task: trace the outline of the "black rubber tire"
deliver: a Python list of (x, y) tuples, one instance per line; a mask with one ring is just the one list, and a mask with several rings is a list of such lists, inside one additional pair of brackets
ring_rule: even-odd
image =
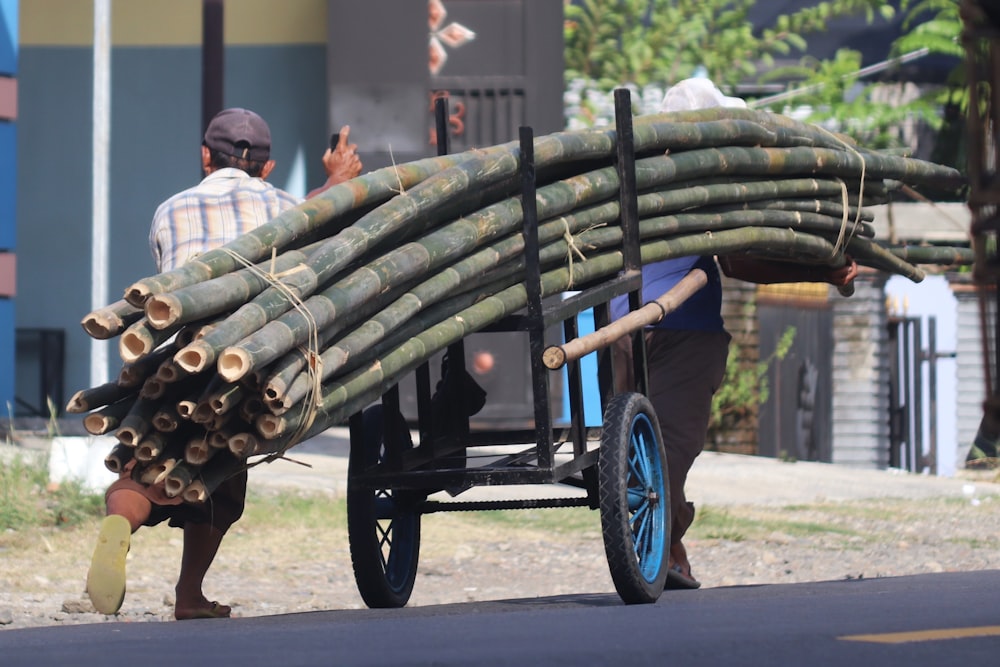
[(605, 413), (598, 465), (599, 491), (599, 505), (604, 543), (612, 580), (619, 595), (626, 604), (642, 604), (655, 602), (664, 589), (669, 555), (670, 507), (666, 460), (658, 423), (654, 410), (646, 397), (637, 393), (624, 393), (613, 397)]
[(353, 482), (356, 471), (362, 471), (381, 461), (395, 448), (412, 448), (408, 429), (401, 415), (396, 413), (383, 420), (383, 405), (369, 407), (363, 414), (364, 446), (359, 453), (352, 446), (350, 454), (347, 490), (347, 514), (350, 551), (357, 588), (366, 605), (371, 608), (396, 608), (405, 606), (412, 592), (418, 565), (421, 515), (419, 509), (423, 496), (391, 489), (376, 489)]

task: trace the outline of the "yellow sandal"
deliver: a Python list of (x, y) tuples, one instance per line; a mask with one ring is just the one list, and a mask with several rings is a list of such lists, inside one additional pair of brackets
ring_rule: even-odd
[(126, 557), (130, 547), (131, 527), (127, 519), (118, 515), (109, 515), (102, 522), (87, 579), (87, 593), (98, 612), (109, 615), (117, 613), (123, 603), (126, 586)]

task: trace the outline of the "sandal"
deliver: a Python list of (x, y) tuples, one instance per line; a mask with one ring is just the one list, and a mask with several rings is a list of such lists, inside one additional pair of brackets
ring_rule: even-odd
[(126, 587), (126, 557), (130, 548), (131, 525), (125, 517), (118, 515), (109, 515), (102, 520), (97, 541), (88, 573), (86, 591), (97, 612), (108, 615), (116, 614), (120, 609), (124, 599)]
[(230, 606), (223, 605), (216, 601), (212, 601), (210, 607), (205, 607), (183, 612), (175, 609), (175, 620), (186, 620), (221, 618), (230, 618), (232, 609)]
[(685, 574), (679, 564), (674, 564), (668, 568), (665, 583), (664, 590), (696, 589), (700, 587), (701, 583), (688, 574)]

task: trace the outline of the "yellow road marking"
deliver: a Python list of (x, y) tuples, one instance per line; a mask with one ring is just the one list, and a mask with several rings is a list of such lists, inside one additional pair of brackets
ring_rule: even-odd
[(895, 644), (917, 642), (949, 640), (955, 639), (1000, 636), (1000, 626), (983, 626), (979, 627), (953, 628), (906, 632), (841, 636), (840, 640), (889, 644)]

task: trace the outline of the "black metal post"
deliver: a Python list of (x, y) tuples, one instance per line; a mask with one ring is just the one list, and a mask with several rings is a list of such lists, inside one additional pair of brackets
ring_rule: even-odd
[(937, 475), (938, 470), (937, 451), (938, 446), (937, 439), (937, 364), (940, 356), (937, 351), (936, 332), (936, 317), (928, 317), (928, 351), (926, 356), (928, 363), (929, 406), (928, 404), (929, 422), (928, 444), (929, 448), (926, 462), (932, 475)]
[(913, 472), (921, 472), (924, 465), (923, 446), (923, 393), (922, 334), (922, 320), (918, 317), (912, 318), (914, 335), (913, 346), (913, 377), (912, 381), (913, 403), (913, 429), (912, 446), (913, 456), (911, 460)]
[[(566, 365), (568, 396), (568, 401), (570, 409), (571, 431), (575, 455), (582, 455), (586, 449), (586, 425), (585, 420), (581, 365), (579, 360), (575, 360)], [(579, 336), (579, 327), (576, 317), (572, 317), (564, 321), (564, 336), (567, 341), (573, 340)]]
[(538, 465), (542, 468), (551, 468), (553, 457), (551, 449), (552, 439), (551, 418), (549, 402), (548, 370), (541, 361), (545, 346), (544, 335), (544, 321), (542, 308), (535, 170), (533, 143), (533, 132), (530, 127), (522, 126), (519, 131), (521, 167), (521, 196), (523, 216), (523, 227), (528, 319), (529, 323), (529, 349), (533, 391), (536, 441), (538, 446)]
[[(447, 155), (450, 150), (449, 118), (450, 116), (448, 96), (442, 95), (435, 98), (435, 113), (437, 152), (439, 156)], [(464, 339), (460, 339), (448, 346), (447, 355), (449, 372), (464, 373), (466, 368)], [(464, 415), (456, 432), (448, 434), (463, 443), (467, 443), (470, 428), (468, 415)]]
[[(425, 442), (440, 434), (433, 434), (431, 419), (431, 379), (429, 362), (424, 362), (418, 366), (415, 372), (415, 379), (417, 395), (418, 425), (421, 436), (421, 442)], [(449, 110), (448, 99), (442, 95), (434, 99), (434, 112), (436, 135), (436, 147), (438, 155), (446, 155), (449, 151), (449, 133), (448, 124)], [(464, 351), (462, 355), (464, 363)]]
[[(619, 196), (620, 208), (620, 221), (623, 239), (623, 268), (626, 273), (641, 272), (641, 260), (639, 244), (637, 190), (635, 170), (635, 159), (630, 90), (620, 87), (614, 91), (617, 147), (617, 168), (620, 186)], [(641, 330), (632, 334), (633, 366), (636, 390), (644, 394), (648, 393), (648, 379), (644, 338)], [(638, 290), (628, 292), (629, 310), (635, 310), (642, 306), (641, 281)]]
[(207, 129), (208, 124), (215, 115), (224, 108), (224, 0), (203, 0), (202, 6), (203, 24), (202, 51), (202, 133)]
[(910, 471), (914, 471), (913, 446), (913, 421), (914, 417), (913, 394), (913, 366), (914, 362), (912, 353), (913, 345), (911, 332), (912, 328), (912, 318), (903, 318), (902, 354), (903, 360), (903, 374), (901, 382), (902, 389), (901, 396), (904, 403), (905, 417), (903, 421), (903, 452), (901, 466)]

